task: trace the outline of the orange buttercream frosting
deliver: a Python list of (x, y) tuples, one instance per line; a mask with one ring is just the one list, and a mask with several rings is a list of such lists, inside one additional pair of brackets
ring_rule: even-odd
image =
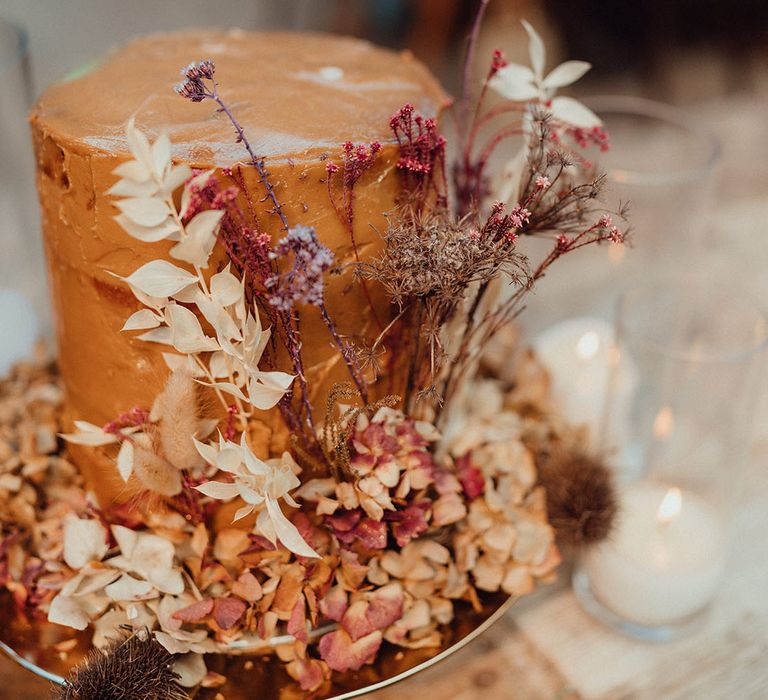
[[(447, 98), (426, 68), (407, 54), (396, 54), (359, 40), (316, 34), (254, 33), (235, 30), (185, 32), (144, 37), (111, 54), (100, 66), (82, 77), (52, 86), (41, 97), (30, 116), (38, 164), (38, 183), (56, 324), (59, 363), (66, 390), (69, 417), (102, 425), (135, 406), (150, 407), (169, 373), (161, 353), (170, 349), (136, 339), (135, 334), (120, 332), (124, 321), (141, 306), (121, 279), (151, 260), (167, 256), (171, 243), (142, 243), (130, 237), (115, 221), (114, 199), (105, 192), (118, 180), (112, 170), (130, 157), (124, 127), (131, 116), (152, 141), (164, 131), (171, 137), (173, 159), (201, 169), (229, 167), (249, 160), (246, 151), (235, 140), (231, 123), (208, 103), (192, 103), (173, 93), (182, 66), (206, 57), (215, 60), (219, 91), (244, 128), (255, 151), (264, 156), (270, 178), (290, 225), (312, 226), (341, 263), (354, 260), (350, 234), (331, 206), (326, 180), (326, 159), (339, 160), (343, 141), (383, 143), (374, 166), (356, 183), (354, 230), (359, 255), (365, 258), (380, 248), (386, 213), (392, 210), (401, 185), (395, 166), (398, 152), (389, 129), (389, 117), (407, 101), (426, 116), (437, 116)], [(346, 379), (344, 366), (314, 306), (301, 313), (303, 353), (315, 403), (322, 403), (332, 382)], [(342, 334), (370, 339), (378, 333), (366, 298), (349, 266), (343, 274), (329, 276), (325, 302)], [(109, 459), (73, 445), (75, 457), (104, 505), (124, 493), (124, 486)], [(243, 165), (244, 178), (257, 206), (260, 226), (276, 240), (283, 234), (280, 220), (269, 206), (253, 166)], [(281, 447), (276, 411), (263, 413), (260, 423), (264, 446)], [(379, 322), (391, 319), (393, 310), (384, 295), (374, 295), (373, 302)]]

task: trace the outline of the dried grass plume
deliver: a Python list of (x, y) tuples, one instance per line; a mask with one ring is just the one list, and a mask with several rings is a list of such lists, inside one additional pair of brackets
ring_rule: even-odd
[(200, 425), (198, 413), (198, 403), (197, 386), (190, 371), (183, 369), (176, 369), (170, 374), (163, 391), (158, 400), (159, 413), (162, 417), (160, 427), (160, 446), (165, 457), (175, 468), (182, 470), (201, 466), (201, 458), (196, 449), (192, 439), (198, 432)]

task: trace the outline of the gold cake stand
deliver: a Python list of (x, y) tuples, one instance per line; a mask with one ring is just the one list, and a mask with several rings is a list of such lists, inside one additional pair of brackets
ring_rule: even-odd
[[(316, 691), (309, 693), (301, 690), (285, 671), (283, 664), (272, 654), (257, 656), (215, 654), (205, 657), (208, 668), (226, 677), (226, 684), (215, 689), (200, 689), (193, 697), (210, 700), (219, 692), (228, 700), (339, 700), (356, 697), (386, 687), (431, 667), (465, 646), (484, 632), (508, 610), (515, 599), (502, 594), (485, 594), (481, 597), (482, 611), (474, 611), (468, 604), (457, 603), (454, 621), (443, 629), (443, 646), (427, 649), (404, 649), (384, 643), (374, 664), (365, 666), (357, 672), (334, 673), (331, 681)], [(43, 621), (28, 619), (15, 613), (13, 604), (8, 595), (0, 595), (0, 650), (23, 667), (54, 684), (62, 684), (72, 668), (82, 661), (90, 646), (91, 631), (75, 633), (70, 629)]]

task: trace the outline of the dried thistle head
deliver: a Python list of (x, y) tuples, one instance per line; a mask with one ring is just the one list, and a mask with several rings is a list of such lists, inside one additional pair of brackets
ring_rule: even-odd
[(611, 472), (600, 459), (581, 453), (574, 453), (559, 448), (549, 455), (539, 457), (539, 481), (545, 487), (549, 520), (562, 543), (577, 546), (587, 546), (599, 543), (608, 537), (614, 525), (618, 510), (618, 501)]
[(189, 700), (189, 696), (177, 682), (179, 677), (172, 669), (172, 656), (155, 639), (149, 631), (143, 630), (120, 640), (115, 641), (105, 649), (92, 651), (81, 665), (76, 668), (71, 675), (58, 690), (56, 697), (60, 700), (122, 700), (127, 697), (133, 700)]
[(507, 272), (512, 278), (520, 278), (525, 272), (525, 257), (515, 251), (513, 237), (500, 239), (487, 223), (480, 224), (469, 218), (455, 219), (444, 209), (432, 209), (421, 213), (406, 209), (391, 217), (384, 235), (385, 249), (381, 256), (362, 265), (359, 272), (363, 277), (377, 281), (385, 288), (395, 303), (402, 307), (409, 298), (430, 298), (453, 307), (463, 298), (469, 286), (476, 282), (484, 283), (501, 271)]

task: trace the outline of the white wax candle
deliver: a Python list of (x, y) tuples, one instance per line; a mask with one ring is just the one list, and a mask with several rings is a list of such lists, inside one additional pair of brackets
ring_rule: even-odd
[(624, 435), (629, 404), (637, 382), (635, 367), (628, 357), (619, 357), (612, 326), (602, 319), (589, 317), (577, 317), (554, 325), (537, 336), (533, 342), (533, 347), (541, 361), (550, 373), (553, 397), (566, 419), (573, 424), (588, 425), (592, 439), (596, 437), (602, 425), (605, 402), (614, 364), (618, 364), (611, 389), (615, 393), (612, 405), (615, 414), (611, 420), (612, 432), (608, 444), (619, 444)]
[(616, 529), (609, 540), (587, 552), (584, 563), (593, 595), (605, 606), (627, 620), (649, 626), (658, 626), (679, 621), (703, 609), (713, 598), (725, 570), (725, 548), (723, 523), (713, 508), (693, 493), (646, 482), (640, 482), (626, 488), (621, 495), (621, 511)]

